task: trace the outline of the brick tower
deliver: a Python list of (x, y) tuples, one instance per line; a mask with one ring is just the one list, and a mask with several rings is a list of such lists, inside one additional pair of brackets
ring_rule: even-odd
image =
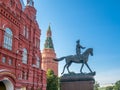
[(55, 75), (58, 75), (58, 63), (54, 61), (53, 62), (53, 58), (56, 58), (56, 54), (54, 48), (52, 40), (52, 34), (50, 25), (49, 25), (46, 35), (47, 36), (45, 41), (44, 48), (42, 54), (42, 66), (43, 70), (47, 71), (48, 69), (52, 69), (53, 70)]

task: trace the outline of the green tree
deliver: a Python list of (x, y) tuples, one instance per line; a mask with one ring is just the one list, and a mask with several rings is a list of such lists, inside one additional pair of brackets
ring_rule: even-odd
[(114, 90), (120, 90), (120, 80), (116, 82), (114, 86)]
[(55, 74), (54, 76), (54, 72), (50, 69), (48, 69), (47, 74), (47, 90), (58, 90), (58, 78)]
[(95, 90), (100, 90), (98, 88), (100, 87), (98, 82), (95, 82), (94, 89)]
[(105, 90), (113, 90), (113, 86), (107, 86)]

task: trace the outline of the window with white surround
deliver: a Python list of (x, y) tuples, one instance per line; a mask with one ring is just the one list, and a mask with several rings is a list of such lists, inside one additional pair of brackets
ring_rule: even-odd
[(10, 50), (12, 50), (12, 39), (13, 35), (11, 29), (7, 28), (5, 29), (4, 40), (4, 48), (6, 48)]
[(36, 65), (38, 69), (40, 66), (40, 59), (37, 55), (36, 58)]
[(26, 37), (28, 40), (29, 37), (29, 33), (27, 28), (26, 30)]
[(40, 46), (40, 41), (37, 37), (36, 40), (35, 44), (36, 48), (39, 48)]
[(2, 63), (6, 63), (6, 57), (3, 56), (2, 59)]
[(8, 60), (8, 64), (11, 65), (12, 65), (12, 59), (11, 58)]
[(23, 33), (24, 37), (25, 36), (26, 30), (26, 26), (24, 26)]
[(27, 64), (27, 49), (25, 48), (23, 49), (22, 58), (22, 62), (26, 64)]
[(28, 39), (29, 37), (29, 32), (27, 26), (24, 26), (24, 28), (23, 33), (24, 37)]

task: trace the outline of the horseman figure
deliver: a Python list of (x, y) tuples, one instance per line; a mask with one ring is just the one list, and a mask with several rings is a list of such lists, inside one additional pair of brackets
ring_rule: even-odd
[(76, 55), (71, 55), (65, 56), (58, 58), (52, 59), (56, 61), (61, 61), (65, 59), (66, 63), (64, 66), (63, 71), (61, 74), (63, 74), (65, 70), (66, 67), (69, 74), (70, 73), (71, 73), (69, 69), (69, 67), (70, 67), (72, 63), (82, 63), (82, 65), (80, 69), (80, 72), (83, 73), (82, 70), (84, 66), (85, 65), (86, 65), (90, 72), (90, 73), (94, 74), (96, 73), (92, 71), (89, 66), (87, 62), (88, 62), (89, 55), (93, 56), (93, 48), (90, 48), (86, 49), (81, 55), (81, 49), (85, 49), (86, 48), (80, 45), (80, 40), (77, 40), (76, 43), (77, 43), (76, 46)]
[(80, 45), (80, 40), (77, 40), (76, 43), (76, 53), (77, 57), (80, 57), (81, 55), (81, 49), (83, 49), (87, 48)]

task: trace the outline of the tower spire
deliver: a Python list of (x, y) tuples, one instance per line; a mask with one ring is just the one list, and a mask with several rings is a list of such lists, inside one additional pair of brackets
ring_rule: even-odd
[(47, 32), (47, 37), (51, 37), (52, 35), (50, 24), (49, 24)]
[(48, 29), (46, 35), (47, 35), (44, 46), (45, 49), (53, 49), (54, 51), (54, 48), (52, 40), (52, 34), (50, 25), (49, 24)]
[(58, 62), (54, 61), (53, 58), (56, 58), (56, 54), (54, 48), (52, 38), (52, 33), (51, 29), (50, 24), (49, 24), (46, 34), (46, 38), (43, 51), (42, 52), (42, 69), (46, 71), (49, 69), (53, 70), (56, 76), (57, 74), (58, 76)]

